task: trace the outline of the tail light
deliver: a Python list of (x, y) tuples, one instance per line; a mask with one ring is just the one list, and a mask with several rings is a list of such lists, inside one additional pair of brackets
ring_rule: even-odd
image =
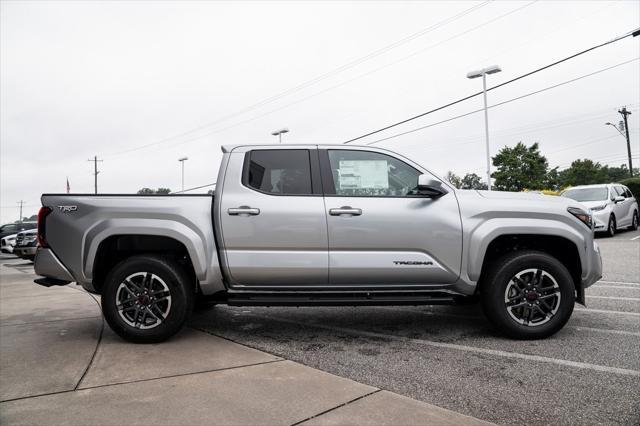
[(38, 213), (37, 228), (38, 232), (37, 233), (38, 242), (39, 246), (45, 248), (49, 247), (46, 238), (46, 217), (50, 214), (52, 210), (48, 207), (41, 207)]

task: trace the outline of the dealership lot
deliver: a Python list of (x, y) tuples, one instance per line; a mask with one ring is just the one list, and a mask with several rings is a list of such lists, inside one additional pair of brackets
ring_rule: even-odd
[[(203, 389), (210, 395), (223, 391), (254, 369), (279, 377), (283, 371), (296, 372), (291, 384), (307, 380), (311, 387), (290, 388), (291, 392), (278, 393), (282, 386), (250, 395), (253, 405), (219, 418), (231, 423), (265, 421), (284, 423), (308, 419), (312, 423), (352, 423), (377, 409), (389, 419), (402, 413), (433, 413), (430, 404), (498, 424), (599, 423), (636, 424), (640, 416), (640, 263), (640, 232), (624, 232), (611, 239), (598, 239), (604, 262), (604, 278), (587, 291), (587, 309), (578, 306), (566, 328), (550, 339), (525, 342), (506, 339), (494, 333), (477, 306), (318, 308), (237, 308), (218, 306), (195, 314), (188, 330), (162, 345), (131, 345), (120, 340), (106, 328), (102, 336), (98, 307), (89, 295), (72, 286), (46, 289), (31, 284), (33, 265), (10, 256), (1, 256), (2, 282), (2, 400), (15, 400), (0, 404), (0, 412), (5, 420), (33, 422), (64, 418), (71, 423), (84, 423), (106, 418), (131, 423), (149, 421), (150, 404), (159, 406), (154, 415), (168, 423), (183, 405), (197, 408)], [(43, 334), (53, 340), (32, 340), (23, 330), (45, 326), (56, 332)], [(133, 417), (116, 418), (101, 406), (117, 403), (120, 413), (134, 412)], [(277, 406), (289, 405), (290, 412), (264, 409), (266, 399)], [(33, 345), (33, 352), (10, 352), (13, 345)], [(193, 417), (179, 417), (196, 422), (203, 413), (189, 410)], [(195, 389), (185, 396), (170, 391), (182, 388)], [(18, 301), (32, 298), (28, 310)], [(326, 381), (326, 392), (312, 384)], [(168, 405), (158, 394), (179, 402)], [(154, 357), (152, 348), (163, 352), (163, 357)], [(242, 397), (244, 388), (230, 389)], [(339, 410), (331, 408), (356, 399)], [(283, 362), (294, 365), (280, 371)], [(143, 409), (129, 410), (138, 402)], [(317, 418), (327, 408), (333, 411)], [(30, 397), (45, 392), (50, 396)], [(225, 410), (226, 402), (215, 410)], [(96, 411), (85, 409), (89, 403)], [(309, 406), (308, 398), (317, 400)]]
[(587, 309), (578, 305), (568, 325), (552, 338), (538, 341), (512, 341), (495, 334), (483, 316), (479, 307), (453, 306), (324, 308), (233, 308), (222, 306), (197, 314), (192, 323), (194, 327), (237, 342), (341, 376), (499, 424), (602, 423), (637, 424), (640, 416), (640, 313), (640, 232), (622, 232), (611, 239), (599, 238), (604, 264), (604, 278), (587, 291)]

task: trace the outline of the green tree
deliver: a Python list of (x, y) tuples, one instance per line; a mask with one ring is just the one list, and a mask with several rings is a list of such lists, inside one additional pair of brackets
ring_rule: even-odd
[[(619, 182), (630, 177), (628, 168), (626, 164), (623, 164), (618, 167), (608, 167), (608, 182)], [(640, 176), (640, 169), (634, 167), (633, 172), (634, 177)]]
[(168, 194), (172, 191), (168, 188), (163, 188), (153, 189), (145, 187), (137, 191), (137, 193), (142, 195), (159, 194)]
[(456, 188), (461, 188), (462, 181), (460, 177), (453, 172), (449, 170), (445, 176), (445, 179), (450, 183)]
[(539, 151), (539, 145), (537, 142), (529, 147), (520, 142), (513, 147), (503, 147), (492, 159), (492, 165), (498, 169), (491, 175), (495, 180), (495, 188), (498, 190), (511, 191), (521, 191), (525, 189), (529, 189), (534, 190), (543, 189), (546, 185), (548, 166), (548, 161)]
[(577, 160), (572, 162), (571, 166), (559, 173), (559, 181), (561, 187), (594, 184), (609, 183), (608, 168), (600, 164), (589, 159)]
[(487, 185), (477, 174), (473, 173), (467, 173), (461, 180), (461, 185), (458, 187), (461, 189), (468, 189), (485, 190), (487, 189)]

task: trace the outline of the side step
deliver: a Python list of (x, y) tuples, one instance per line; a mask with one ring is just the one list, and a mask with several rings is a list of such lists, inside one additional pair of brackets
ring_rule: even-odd
[(439, 292), (428, 294), (423, 293), (397, 294), (353, 293), (354, 294), (335, 293), (319, 294), (289, 293), (285, 294), (235, 293), (230, 292), (225, 303), (231, 306), (372, 306), (395, 305), (443, 305), (455, 303), (453, 295)]
[(59, 280), (54, 278), (44, 277), (43, 278), (39, 278), (34, 280), (34, 283), (45, 287), (60, 286), (64, 286), (70, 283), (70, 281)]

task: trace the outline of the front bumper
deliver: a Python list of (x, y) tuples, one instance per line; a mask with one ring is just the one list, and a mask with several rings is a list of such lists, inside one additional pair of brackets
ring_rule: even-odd
[(16, 247), (18, 246), (14, 247), (13, 254), (14, 254), (22, 258), (26, 258), (33, 257), (36, 255), (37, 247), (22, 246), (18, 247)]
[(598, 211), (591, 210), (594, 223), (594, 228), (595, 232), (602, 232), (607, 230), (609, 218), (611, 214), (610, 209), (606, 208)]
[(585, 289), (589, 287), (602, 278), (602, 260), (599, 246), (595, 241), (591, 241), (592, 247), (589, 247), (587, 251), (587, 257), (588, 267), (587, 274), (582, 276), (582, 288)]

